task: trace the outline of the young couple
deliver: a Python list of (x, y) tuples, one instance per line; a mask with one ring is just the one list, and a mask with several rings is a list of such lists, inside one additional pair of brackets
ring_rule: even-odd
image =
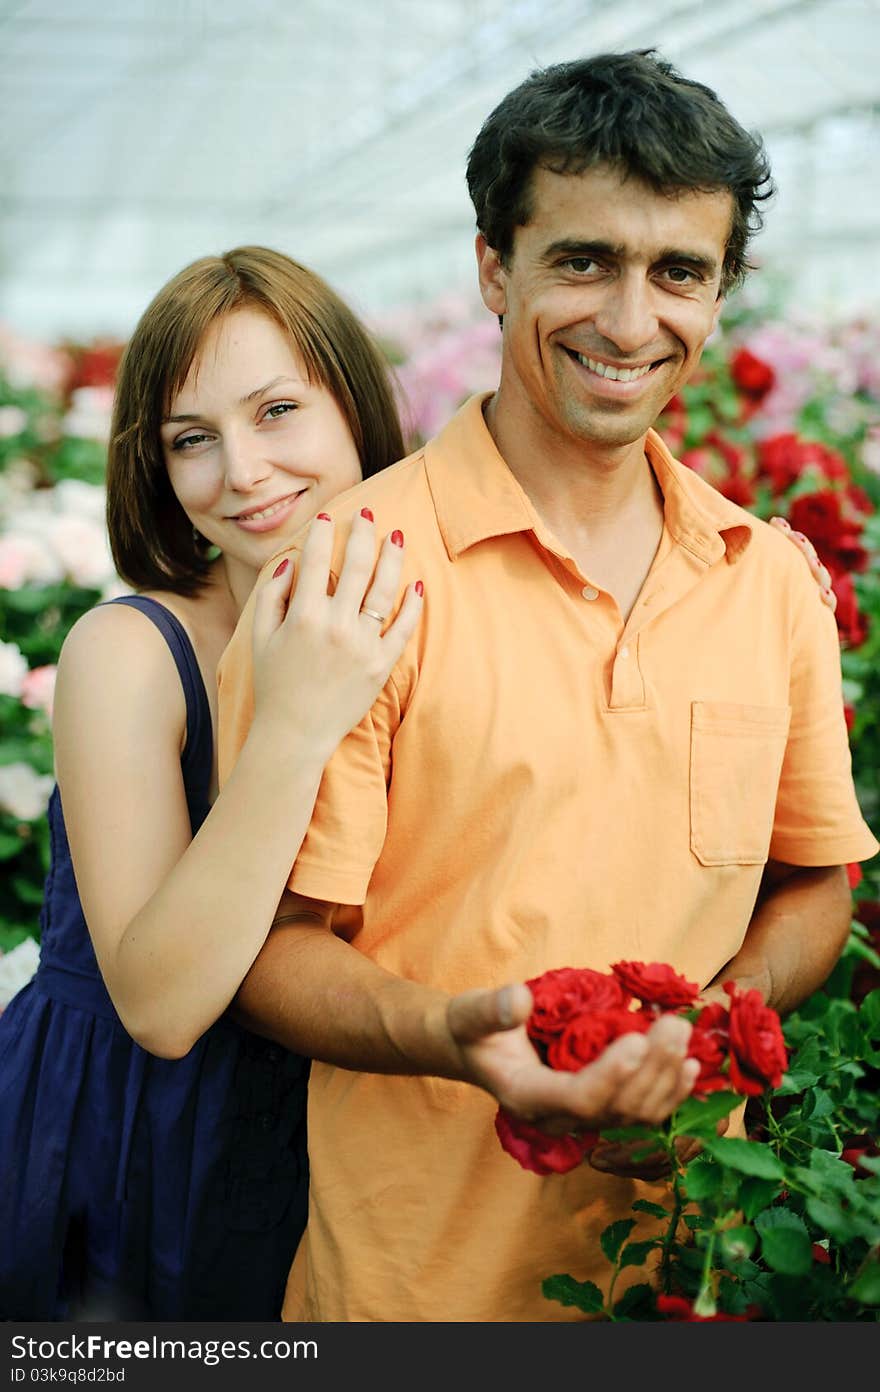
[[(693, 371), (728, 291), (740, 278), (769, 177), (762, 150), (713, 95), (649, 53), (603, 55), (535, 73), (502, 101), (480, 130), (468, 162), (482, 299), (502, 323), (500, 388), (468, 402), (434, 442), (391, 468), (404, 451), (384, 368), (365, 331), (319, 279), (276, 253), (253, 247), (195, 263), (162, 289), (138, 326), (121, 365), (108, 473), (108, 519), (117, 565), (138, 595), (98, 607), (73, 628), (59, 663), (55, 724), (58, 781), (39, 973), (0, 1021), (0, 1163), (13, 1178), (1, 1202), (0, 1306), (7, 1318), (278, 1318), (293, 1320), (540, 1320), (578, 1317), (540, 1295), (543, 1276), (605, 1280), (597, 1233), (655, 1187), (653, 1167), (606, 1143), (567, 1177), (526, 1174), (500, 1150), (492, 1125), (497, 1105), (554, 1132), (665, 1118), (693, 1086), (687, 1024), (667, 1017), (573, 1075), (544, 1068), (526, 1040), (527, 980), (549, 968), (664, 959), (711, 992), (731, 978), (788, 1011), (827, 977), (849, 930), (845, 864), (876, 852), (852, 788), (834, 620), (813, 556), (719, 496), (670, 457), (651, 424)], [(307, 1058), (311, 1176), (307, 1230), (304, 1131)]]

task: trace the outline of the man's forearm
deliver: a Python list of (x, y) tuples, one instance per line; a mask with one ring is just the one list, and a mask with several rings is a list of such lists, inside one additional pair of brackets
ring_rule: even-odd
[(342, 1067), (368, 1072), (457, 1076), (457, 1057), (450, 1044), (446, 1020), (448, 995), (392, 975), (344, 941), (304, 917), (302, 922), (292, 921), (273, 928), (237, 994), (232, 1012), (246, 1028), (298, 1052)]
[(744, 989), (756, 987), (767, 1003), (785, 1016), (822, 985), (833, 968), (847, 940), (851, 918), (851, 897), (845, 866), (806, 868), (770, 863), (767, 868), (758, 901), (741, 948), (709, 985), (713, 990), (732, 978)]

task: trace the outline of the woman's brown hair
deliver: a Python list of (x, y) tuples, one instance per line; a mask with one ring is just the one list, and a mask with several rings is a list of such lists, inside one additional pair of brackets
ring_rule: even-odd
[(123, 354), (117, 379), (107, 468), (107, 524), (114, 562), (121, 577), (135, 588), (172, 589), (187, 595), (197, 591), (211, 565), (170, 485), (161, 444), (160, 427), (174, 396), (184, 382), (206, 332), (213, 321), (243, 306), (263, 310), (288, 334), (310, 377), (331, 391), (348, 424), (359, 455), (364, 478), (374, 474), (406, 454), (388, 367), (377, 345), (355, 315), (319, 276), (276, 250), (249, 245), (198, 260), (183, 269), (160, 290), (142, 315)]

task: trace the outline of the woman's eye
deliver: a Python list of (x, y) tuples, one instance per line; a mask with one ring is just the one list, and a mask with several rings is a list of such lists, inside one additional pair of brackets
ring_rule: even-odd
[(291, 402), (282, 402), (280, 403), (275, 403), (268, 407), (264, 415), (264, 419), (277, 419), (289, 412), (297, 410), (296, 404)]
[(176, 451), (182, 451), (190, 449), (211, 438), (207, 434), (201, 433), (194, 433), (179, 438), (173, 442), (171, 448)]

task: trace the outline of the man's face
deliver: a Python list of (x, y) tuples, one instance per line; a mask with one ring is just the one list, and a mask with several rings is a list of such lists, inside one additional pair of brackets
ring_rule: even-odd
[(569, 441), (619, 447), (641, 439), (669, 399), (691, 375), (721, 310), (720, 277), (733, 211), (729, 192), (686, 192), (667, 198), (634, 178), (624, 179), (610, 166), (599, 166), (575, 175), (561, 175), (539, 168), (532, 175), (532, 218), (516, 230), (512, 255), (505, 268), (480, 236), (477, 241), (481, 288), (486, 306), (505, 317), (500, 402), (520, 413), (537, 413), (546, 428)]

